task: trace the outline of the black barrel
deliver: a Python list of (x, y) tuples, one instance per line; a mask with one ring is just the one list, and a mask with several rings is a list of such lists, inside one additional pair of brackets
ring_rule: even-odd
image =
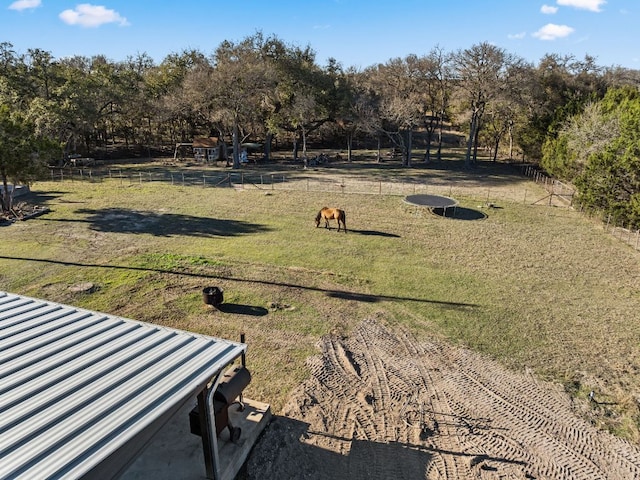
[(211, 287), (205, 287), (203, 290), (203, 299), (204, 303), (208, 305), (217, 306), (223, 303), (223, 290), (218, 287), (215, 286)]

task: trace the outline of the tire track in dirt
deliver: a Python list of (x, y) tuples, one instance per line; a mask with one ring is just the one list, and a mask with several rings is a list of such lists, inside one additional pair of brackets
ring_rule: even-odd
[[(442, 374), (439, 362), (435, 362), (431, 359), (443, 357), (438, 353), (428, 352), (403, 331), (399, 331), (397, 336), (403, 347), (405, 354), (401, 358), (408, 358), (406, 372), (410, 374), (415, 384), (423, 394), (417, 401), (416, 405), (423, 413), (419, 427), (424, 441), (429, 434), (432, 438), (425, 443), (432, 448), (439, 463), (442, 467), (441, 472), (437, 478), (456, 479), (474, 478), (463, 457), (456, 454), (463, 451), (463, 445), (458, 434), (458, 426), (451, 421), (456, 416), (445, 396), (443, 386), (447, 381)], [(430, 419), (425, 419), (424, 414), (425, 409)]]
[(431, 480), (519, 478), (526, 479), (640, 479), (640, 448), (604, 432), (599, 431), (572, 413), (570, 399), (558, 386), (537, 381), (530, 375), (511, 372), (473, 352), (436, 342), (419, 342), (405, 330), (386, 328), (380, 320), (371, 319), (363, 322), (349, 338), (324, 337), (319, 344), (321, 354), (308, 360), (311, 377), (292, 394), (283, 412), (266, 431), (254, 449), (247, 465), (247, 478), (370, 479), (424, 479)]
[[(509, 436), (528, 448), (554, 460), (544, 467), (545, 472), (550, 469), (567, 478), (609, 478), (609, 471), (619, 471), (626, 478), (638, 469), (637, 460), (629, 462), (623, 453), (626, 449), (622, 448), (621, 453), (616, 450), (601, 448), (601, 433), (591, 428), (573, 414), (565, 397), (561, 398), (550, 388), (542, 389), (527, 381), (522, 377), (498, 368), (489, 368), (482, 372), (478, 371), (477, 365), (469, 363), (460, 358), (452, 375), (457, 374), (455, 385), (459, 391), (483, 400), (476, 403), (474, 414), (494, 415), (497, 420), (496, 427), (509, 428)], [(619, 440), (611, 438), (609, 442), (614, 443)], [(489, 376), (486, 372), (493, 372)]]

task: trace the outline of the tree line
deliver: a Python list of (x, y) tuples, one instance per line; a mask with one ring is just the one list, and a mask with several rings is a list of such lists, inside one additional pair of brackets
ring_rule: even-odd
[(240, 167), (239, 148), (244, 141), (262, 142), (267, 160), (273, 145), (286, 144), (292, 146), (294, 159), (305, 154), (310, 141), (345, 148), (350, 160), (354, 141), (364, 141), (377, 146), (379, 160), (382, 145), (392, 145), (400, 154), (402, 166), (410, 167), (415, 158), (415, 134), (420, 132), (422, 162), (440, 158), (446, 129), (455, 128), (464, 135), (465, 167), (473, 168), (481, 148), (494, 160), (508, 158), (536, 163), (553, 175), (576, 184), (585, 205), (611, 211), (628, 221), (640, 222), (637, 103), (640, 71), (598, 65), (594, 59), (546, 54), (536, 65), (485, 41), (451, 53), (437, 46), (425, 54), (395, 58), (360, 70), (344, 66), (333, 59), (320, 66), (313, 49), (289, 44), (275, 36), (258, 32), (239, 41), (222, 41), (211, 55), (194, 49), (168, 54), (158, 65), (145, 52), (116, 62), (102, 56), (56, 58), (41, 48), (18, 53), (9, 42), (0, 43), (0, 175), (5, 185), (2, 206), (8, 208), (6, 182), (32, 182), (47, 163), (62, 162), (67, 154), (78, 152), (96, 156), (117, 144), (140, 150), (190, 141), (197, 136), (213, 136), (232, 144), (234, 169)]

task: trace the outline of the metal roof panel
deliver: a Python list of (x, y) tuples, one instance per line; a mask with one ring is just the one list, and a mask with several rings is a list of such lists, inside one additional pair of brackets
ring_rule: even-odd
[(197, 394), (228, 365), (243, 354), (247, 345), (110, 315), (0, 291), (0, 478), (79, 478), (99, 467), (100, 462), (108, 458), (110, 467), (119, 455), (123, 466), (159, 426), (158, 422)]

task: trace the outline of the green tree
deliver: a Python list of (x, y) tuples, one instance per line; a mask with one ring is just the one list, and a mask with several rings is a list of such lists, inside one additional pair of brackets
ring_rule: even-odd
[(190, 141), (195, 135), (197, 128), (195, 120), (199, 116), (193, 109), (194, 102), (192, 102), (191, 93), (196, 94), (185, 89), (185, 80), (189, 73), (204, 66), (209, 67), (209, 63), (205, 55), (197, 50), (184, 50), (183, 52), (167, 55), (161, 64), (147, 71), (145, 75), (145, 82), (150, 102), (150, 114), (154, 118), (157, 130), (156, 134), (161, 138), (168, 138), (172, 144)]
[(33, 128), (19, 112), (12, 111), (8, 105), (0, 105), (0, 180), (2, 184), (2, 195), (0, 195), (0, 203), (3, 211), (10, 211), (13, 207), (13, 191), (9, 189), (9, 184), (17, 185), (22, 184), (29, 185), (46, 171), (46, 167), (49, 156), (56, 153), (56, 144), (48, 139), (34, 135)]
[(335, 118), (338, 104), (334, 96), (336, 91), (332, 73), (319, 67), (315, 59), (315, 52), (309, 47), (301, 48), (280, 43), (277, 48), (272, 49), (271, 54), (276, 76), (276, 87), (273, 92), (268, 98), (270, 109), (267, 121), (269, 131), (279, 134), (291, 135), (293, 142), (293, 158), (297, 161), (299, 144), (302, 144), (303, 155), (306, 155), (307, 136)]
[(266, 43), (262, 34), (257, 33), (237, 43), (225, 41), (220, 44), (214, 55), (214, 67), (208, 71), (205, 88), (205, 103), (209, 105), (211, 118), (231, 133), (233, 145), (233, 168), (240, 168), (240, 145), (242, 140), (254, 132), (265, 108), (266, 97), (272, 92), (276, 85), (275, 72), (271, 63), (265, 55)]
[(380, 149), (381, 137), (383, 133), (378, 101), (376, 95), (369, 87), (365, 73), (350, 68), (347, 72), (343, 72), (339, 85), (343, 94), (339, 95), (343, 103), (335, 118), (335, 122), (339, 132), (346, 134), (347, 145), (347, 160), (352, 162), (353, 152), (353, 142), (356, 137), (361, 134), (375, 137), (378, 141), (378, 151), (377, 160), (381, 161)]
[(578, 191), (578, 201), (588, 208), (603, 210), (612, 215), (616, 221), (630, 224), (636, 226), (640, 225), (640, 129), (640, 94), (636, 88), (629, 87), (617, 89), (610, 89), (601, 101), (589, 105), (581, 112), (569, 118), (556, 136), (549, 139), (544, 148), (543, 166), (553, 173), (574, 182)]
[(596, 65), (593, 57), (586, 56), (583, 60), (577, 60), (572, 56), (562, 56), (555, 54), (550, 54), (543, 57), (536, 68), (531, 71), (532, 76), (528, 84), (527, 120), (520, 128), (519, 142), (524, 154), (533, 160), (538, 161), (542, 158), (542, 147), (549, 137), (555, 137), (560, 129), (564, 126), (568, 118), (582, 111), (587, 104), (600, 100), (606, 92), (607, 87), (606, 78), (602, 68)]

